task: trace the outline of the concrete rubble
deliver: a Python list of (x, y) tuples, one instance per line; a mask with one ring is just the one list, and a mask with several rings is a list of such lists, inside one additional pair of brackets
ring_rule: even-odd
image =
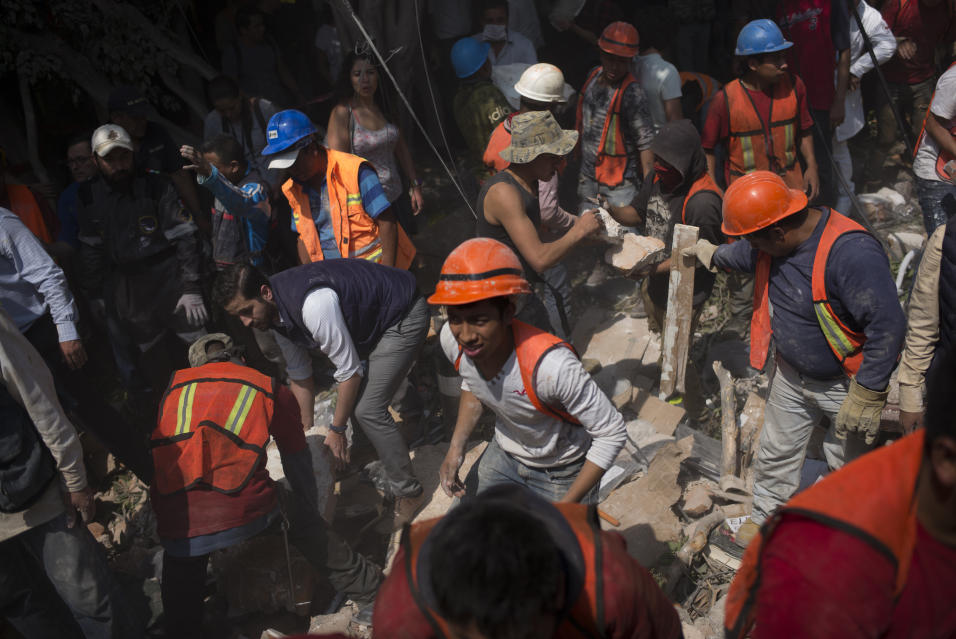
[(637, 235), (632, 233), (626, 233), (621, 238), (620, 244), (616, 244), (607, 249), (605, 256), (606, 262), (623, 273), (628, 274), (658, 262), (666, 250), (663, 242), (655, 238)]

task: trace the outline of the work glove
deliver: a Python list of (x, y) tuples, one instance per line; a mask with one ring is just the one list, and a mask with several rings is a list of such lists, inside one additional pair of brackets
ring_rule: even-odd
[(686, 257), (694, 257), (707, 269), (713, 271), (712, 260), (714, 254), (718, 247), (708, 241), (700, 238), (693, 247), (689, 247), (682, 250), (681, 254)]
[(848, 433), (856, 433), (865, 438), (865, 443), (869, 445), (875, 441), (880, 429), (882, 410), (886, 402), (888, 391), (875, 391), (865, 388), (852, 379), (848, 393), (842, 404), (835, 421), (835, 435), (840, 439), (846, 439)]
[(178, 300), (174, 313), (179, 311), (180, 307), (183, 309), (187, 320), (191, 326), (199, 327), (205, 324), (208, 319), (208, 314), (203, 302), (202, 295), (195, 293), (185, 293)]

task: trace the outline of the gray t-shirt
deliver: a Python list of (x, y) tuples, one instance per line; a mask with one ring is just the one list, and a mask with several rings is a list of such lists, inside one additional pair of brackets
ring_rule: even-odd
[[(956, 67), (952, 67), (940, 77), (937, 83), (934, 96), (929, 109), (936, 115), (943, 120), (945, 128), (950, 130), (956, 123)], [(941, 181), (935, 170), (936, 163), (940, 150), (935, 140), (929, 134), (924, 134), (914, 159), (913, 170), (916, 176), (924, 179)]]

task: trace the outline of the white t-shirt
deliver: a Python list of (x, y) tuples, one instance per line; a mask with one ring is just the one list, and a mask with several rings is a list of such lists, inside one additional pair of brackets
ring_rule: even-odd
[[(520, 63), (531, 65), (538, 63), (536, 50), (529, 39), (516, 31), (508, 29), (506, 44), (497, 55), (492, 47), (488, 54), (488, 58), (493, 66)], [(487, 41), (483, 33), (479, 33), (471, 36), (481, 42)]]
[[(462, 380), (462, 390), (469, 391), (497, 415), (495, 435), (498, 446), (528, 467), (547, 468), (569, 464), (586, 455), (586, 459), (607, 470), (612, 464), (626, 441), (626, 427), (621, 415), (583, 367), (575, 355), (569, 349), (559, 348), (548, 352), (538, 366), (536, 381), (538, 398), (545, 404), (562, 406), (582, 424), (571, 424), (539, 412), (527, 397), (515, 353), (511, 355), (493, 380), (485, 380), (468, 356), (462, 353), (459, 370)], [(440, 340), (445, 354), (453, 364), (459, 355), (459, 346), (447, 324), (441, 329)]]
[[(334, 379), (340, 383), (349, 379), (354, 375), (362, 373), (361, 361), (342, 313), (337, 293), (332, 288), (322, 287), (310, 292), (304, 300), (302, 311), (303, 322), (322, 352), (326, 355), (336, 368)], [(303, 380), (312, 376), (311, 358), (307, 349), (294, 343), (275, 331), (276, 340), (286, 360), (288, 377), (292, 380)]]
[[(951, 129), (956, 123), (956, 67), (952, 67), (941, 76), (936, 85), (935, 93), (929, 109), (942, 120), (946, 129)], [(924, 179), (942, 181), (936, 173), (935, 167), (940, 148), (929, 134), (924, 134), (914, 160), (913, 169), (916, 176)]]
[(678, 99), (682, 97), (680, 76), (676, 67), (662, 58), (659, 53), (651, 53), (647, 55), (633, 57), (632, 72), (647, 96), (647, 102), (650, 114), (656, 128), (659, 129), (667, 120), (664, 105), (664, 100)]

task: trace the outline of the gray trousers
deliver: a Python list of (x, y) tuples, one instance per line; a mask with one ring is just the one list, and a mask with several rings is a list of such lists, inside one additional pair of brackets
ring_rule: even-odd
[(773, 377), (766, 406), (764, 427), (761, 433), (758, 452), (755, 460), (752, 521), (760, 526), (779, 507), (792, 498), (799, 486), (801, 470), (814, 426), (826, 415), (832, 424), (822, 445), (829, 469), (835, 470), (869, 450), (863, 439), (854, 434), (849, 434), (846, 440), (836, 439), (832, 426), (848, 391), (849, 379), (819, 380), (802, 375), (777, 354), (777, 370)]
[(362, 384), (352, 418), (376, 450), (387, 474), (393, 496), (415, 496), (421, 493), (422, 485), (414, 476), (406, 442), (388, 409), (399, 388), (404, 384), (411, 369), (418, 357), (427, 334), (429, 319), (429, 309), (424, 297), (419, 297), (404, 317), (385, 332), (368, 357), (368, 368)]

